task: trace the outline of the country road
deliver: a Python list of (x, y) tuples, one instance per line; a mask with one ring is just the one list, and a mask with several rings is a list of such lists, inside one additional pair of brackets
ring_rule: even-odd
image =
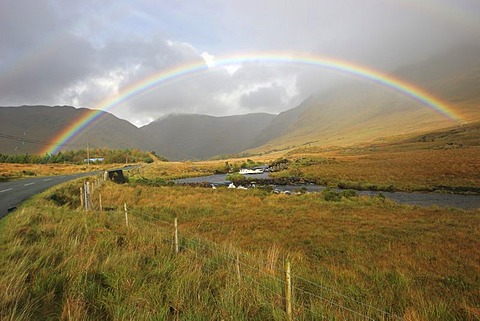
[(100, 171), (92, 172), (68, 175), (43, 177), (23, 179), (0, 183), (0, 219), (18, 207), (17, 206), (27, 199), (45, 190), (58, 184), (66, 182), (70, 180), (86, 176), (96, 175), (100, 173)]
[[(42, 177), (23, 179), (5, 182), (0, 182), (0, 219), (12, 211), (24, 201), (33, 196), (44, 191), (49, 188), (62, 183), (78, 178), (88, 176), (97, 175), (103, 171), (95, 171), (93, 172), (82, 173), (67, 175)], [(117, 168), (120, 170), (129, 170), (140, 167), (140, 165), (134, 165), (121, 168)]]

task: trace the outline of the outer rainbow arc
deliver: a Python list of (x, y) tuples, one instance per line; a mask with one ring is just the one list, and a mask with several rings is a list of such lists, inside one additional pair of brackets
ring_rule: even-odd
[[(369, 80), (404, 94), (427, 106), (446, 117), (458, 122), (462, 121), (461, 117), (448, 105), (424, 90), (395, 77), (363, 66), (357, 65), (347, 61), (331, 58), (299, 53), (294, 54), (274, 53), (269, 54), (260, 53), (258, 54), (248, 54), (229, 56), (222, 59), (216, 59), (214, 67), (219, 67), (249, 63), (285, 63), (309, 65), (323, 68), (356, 76), (360, 78)], [(204, 60), (176, 66), (167, 70), (163, 70), (125, 88), (117, 95), (109, 97), (98, 104), (93, 111), (87, 113), (66, 127), (51, 140), (51, 144), (42, 153), (54, 154), (67, 144), (79, 133), (106, 111), (122, 103), (130, 98), (153, 89), (172, 80), (207, 70), (212, 67), (207, 66)]]

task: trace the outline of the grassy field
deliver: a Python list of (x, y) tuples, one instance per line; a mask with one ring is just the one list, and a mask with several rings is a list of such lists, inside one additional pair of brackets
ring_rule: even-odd
[[(95, 190), (92, 200), (98, 210), (100, 193), (105, 211), (79, 211), (78, 189), (80, 181), (46, 192), (0, 222), (0, 320), (61, 320), (285, 320), (284, 303), (283, 263), (286, 258), (292, 261), (294, 293), (293, 312), (295, 320), (398, 320), (478, 320), (480, 316), (480, 220), (479, 211), (401, 206), (380, 198), (344, 198), (339, 202), (327, 202), (321, 194), (278, 195), (259, 190), (206, 189), (187, 187), (156, 187), (107, 183)], [(174, 216), (179, 218), (180, 252), (175, 256), (172, 243)], [(125, 227), (124, 202), (128, 208), (129, 227)]]
[(0, 163), (0, 181), (22, 178), (29, 177), (40, 176), (63, 175), (98, 170), (108, 168), (125, 166), (123, 164), (93, 165), (56, 164), (20, 164)]
[(274, 174), (278, 176), (300, 176), (314, 180), (323, 185), (328, 185), (346, 188), (413, 191), (428, 191), (437, 190), (449, 192), (479, 192), (480, 182), (480, 123), (410, 137), (397, 137), (391, 138), (387, 141), (382, 140), (368, 145), (337, 148), (303, 147), (288, 151), (283, 156), (293, 161), (288, 170)]
[[(171, 162), (155, 161), (154, 164), (146, 164), (140, 169), (136, 171), (139, 177), (155, 178), (160, 177), (165, 180), (175, 179), (208, 175), (218, 172), (224, 172), (230, 168), (235, 166), (239, 167), (247, 159), (237, 159), (188, 162)], [(20, 164), (0, 163), (0, 181), (5, 180), (14, 179), (37, 176), (63, 175), (90, 171), (94, 171), (111, 168), (121, 168), (126, 164), (92, 164), (88, 165), (64, 164)], [(272, 161), (273, 157), (262, 157), (262, 161)]]

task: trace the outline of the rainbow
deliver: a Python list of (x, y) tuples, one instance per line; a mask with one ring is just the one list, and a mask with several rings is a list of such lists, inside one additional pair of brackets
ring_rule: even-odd
[(122, 90), (119, 94), (109, 97), (96, 105), (92, 111), (86, 113), (67, 126), (56, 135), (41, 153), (55, 154), (66, 145), (77, 135), (84, 130), (105, 112), (133, 97), (146, 92), (168, 82), (208, 70), (208, 69), (235, 65), (263, 63), (297, 64), (311, 66), (348, 74), (371, 81), (399, 92), (429, 107), (433, 110), (454, 121), (461, 122), (462, 118), (448, 105), (424, 90), (394, 76), (363, 66), (339, 59), (303, 53), (261, 53), (259, 54), (246, 54), (229, 56), (215, 60), (214, 66), (207, 66), (204, 60), (178, 65), (161, 71), (130, 85)]

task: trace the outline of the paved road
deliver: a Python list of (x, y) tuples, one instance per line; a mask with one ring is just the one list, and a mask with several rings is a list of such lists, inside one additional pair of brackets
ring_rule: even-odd
[(34, 178), (22, 179), (6, 182), (0, 182), (0, 218), (6, 215), (10, 212), (16, 209), (19, 204), (36, 194), (40, 193), (49, 188), (58, 184), (77, 178), (93, 175), (100, 173), (98, 170), (97, 172), (93, 172), (59, 176), (42, 177)]
[[(66, 182), (70, 180), (82, 177), (96, 175), (103, 171), (96, 171), (94, 172), (83, 173), (68, 175), (43, 177), (23, 179), (6, 182), (0, 182), (0, 219), (15, 209), (21, 203), (27, 199), (45, 190), (58, 184)], [(125, 170), (129, 170), (140, 167), (139, 165), (132, 165), (117, 169)]]

